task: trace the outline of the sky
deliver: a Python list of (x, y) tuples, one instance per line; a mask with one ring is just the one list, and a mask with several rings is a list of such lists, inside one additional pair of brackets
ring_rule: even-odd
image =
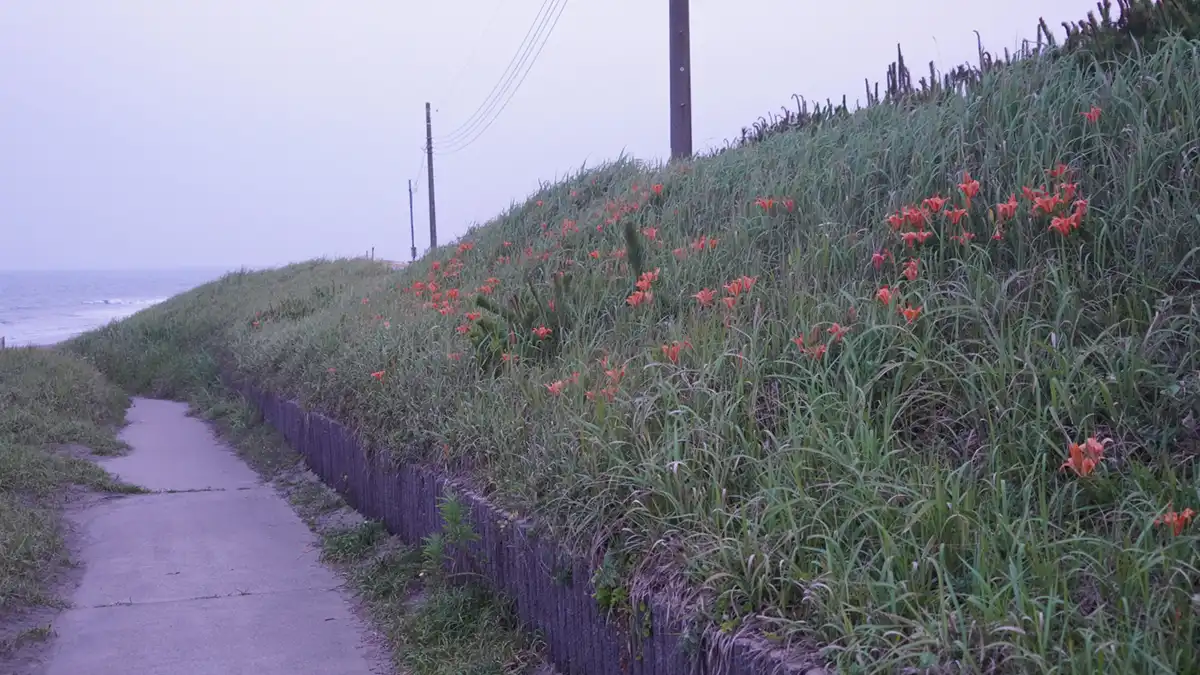
[[(439, 243), (445, 244), (529, 195), (543, 182), (622, 155), (653, 161), (669, 156), (667, 0), (570, 0), (525, 80), (495, 122), (470, 144), (452, 142), (502, 76), (543, 6), (541, 0), (459, 0), (450, 3), (397, 0), (5, 0), (0, 3), (0, 270), (262, 267), (315, 258), (361, 255), (408, 261), (410, 244), (407, 181), (413, 178), (417, 253), (428, 247), (428, 199), (422, 157), (425, 140), (424, 103), (433, 103), (434, 157)], [(761, 115), (789, 104), (794, 93), (816, 100), (862, 97), (863, 79), (882, 80), (899, 42), (915, 76), (932, 60), (942, 69), (976, 59), (976, 29), (994, 53), (1033, 37), (1039, 15), (1052, 26), (1085, 16), (1096, 0), (965, 0), (804, 2), (797, 0), (691, 0), (693, 134), (696, 151), (720, 146)]]

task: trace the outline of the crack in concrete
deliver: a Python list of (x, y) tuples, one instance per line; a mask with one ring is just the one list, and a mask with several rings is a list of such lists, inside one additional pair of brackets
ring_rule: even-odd
[(84, 607), (73, 607), (72, 609), (85, 610), (158, 605), (220, 599), (224, 599), (254, 596), (269, 596), (293, 593), (326, 592), (338, 592), (342, 585), (330, 587), (317, 586), (263, 591), (250, 591), (240, 590), (227, 593), (221, 593), (190, 597), (135, 602), (131, 600), (100, 604)]

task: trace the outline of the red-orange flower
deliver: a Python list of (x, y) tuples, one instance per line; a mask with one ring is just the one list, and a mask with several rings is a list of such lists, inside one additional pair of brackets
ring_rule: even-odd
[(663, 184), (654, 184), (652, 187), (652, 191), (657, 195), (661, 195), (663, 191)]
[(909, 305), (900, 310), (901, 314), (905, 317), (906, 321), (911, 324), (913, 322), (917, 319), (922, 309), (921, 307), (913, 307)]
[(934, 232), (927, 230), (918, 230), (916, 231), (910, 231), (902, 233), (901, 237), (907, 247), (912, 247), (916, 244), (923, 244)]
[(1054, 217), (1048, 227), (1048, 230), (1057, 232), (1064, 237), (1070, 234), (1072, 227), (1072, 220), (1068, 217)]
[(886, 306), (890, 305), (893, 298), (893, 291), (886, 285), (877, 290), (876, 296), (879, 301)]
[(646, 292), (650, 290), (652, 283), (658, 280), (660, 268), (657, 268), (653, 271), (648, 271), (639, 276), (636, 286), (639, 290)]
[(678, 363), (679, 354), (682, 348), (692, 346), (686, 341), (683, 342), (675, 341), (671, 343), (662, 345), (661, 349), (664, 356), (673, 363)]
[(721, 298), (728, 309), (733, 309), (737, 301), (737, 297), (733, 296), (726, 296), (728, 297)]
[(637, 290), (626, 298), (626, 303), (633, 307), (636, 307), (642, 304), (651, 302), (653, 298), (652, 294), (646, 291), (641, 290)]
[(1187, 508), (1182, 512), (1176, 512), (1171, 504), (1168, 504), (1168, 511), (1154, 521), (1156, 525), (1166, 525), (1172, 528), (1174, 536), (1179, 536), (1197, 513), (1191, 508)]
[(887, 221), (890, 227), (894, 230), (899, 230), (905, 222), (905, 216), (902, 212), (898, 211), (892, 214), (887, 217)]
[(482, 316), (482, 314), (478, 312), (467, 312), (463, 315), (470, 321), (475, 321), (479, 320)]
[(923, 201), (923, 205), (932, 213), (938, 213), (947, 200), (939, 195), (935, 195), (935, 196), (927, 198)]
[(980, 188), (978, 180), (972, 179), (968, 171), (964, 171), (963, 182), (958, 185), (960, 189), (966, 198), (966, 203), (969, 208), (971, 199), (976, 196)]
[(892, 258), (892, 255), (890, 251), (876, 251), (872, 256), (872, 265), (876, 270), (880, 270), (884, 262), (888, 259)]
[(713, 303), (715, 295), (713, 290), (705, 288), (693, 295), (702, 307), (710, 306)]
[(1060, 469), (1070, 469), (1075, 472), (1077, 476), (1084, 477), (1090, 475), (1102, 459), (1104, 452), (1104, 446), (1111, 443), (1111, 439), (1100, 440), (1093, 436), (1086, 439), (1083, 444), (1070, 443), (1068, 447), (1068, 459), (1061, 465)]
[(460, 324), (456, 329), (457, 333), (464, 335), (468, 333), (471, 328), (470, 324)]
[(946, 217), (953, 225), (958, 226), (963, 216), (964, 216), (968, 213), (966, 209), (958, 208), (953, 209), (948, 209), (945, 213)]
[(996, 205), (996, 218), (1001, 223), (1014, 217), (1018, 206), (1018, 203), (1015, 195), (1010, 195), (1009, 201), (1003, 202)]
[(642, 229), (642, 234), (652, 241), (655, 241), (657, 236), (657, 228), (653, 227), (646, 227)]
[(542, 340), (548, 339), (553, 330), (543, 325), (541, 325), (536, 328), (532, 329), (532, 333), (537, 337)]
[(834, 322), (827, 331), (831, 336), (832, 334), (834, 342), (840, 341), (849, 329), (841, 326), (840, 323)]
[(598, 259), (600, 258), (600, 254), (599, 250), (594, 250), (589, 253), (589, 256), (593, 259)]
[(1081, 112), (1082, 116), (1090, 123), (1096, 123), (1100, 117), (1102, 109), (1097, 106), (1092, 106), (1089, 111)]
[(910, 281), (916, 281), (918, 274), (918, 269), (919, 259), (915, 258), (911, 258), (904, 264), (903, 275)]
[(1073, 215), (1076, 216), (1077, 220), (1081, 220), (1086, 214), (1088, 206), (1088, 201), (1084, 199), (1079, 199), (1074, 202), (1072, 206), (1073, 208)]
[(371, 373), (371, 377), (377, 380), (382, 380), (384, 376), (385, 372), (381, 370)]
[(1067, 175), (1069, 171), (1069, 167), (1059, 162), (1054, 168), (1045, 170), (1045, 172), (1049, 178), (1059, 178)]
[(1036, 196), (1034, 199), (1034, 206), (1035, 210), (1040, 210), (1045, 214), (1052, 214), (1062, 202), (1062, 198), (1057, 194), (1048, 194), (1050, 195)]
[(962, 245), (966, 245), (967, 243), (975, 238), (975, 234), (968, 231), (964, 231), (957, 235), (952, 235), (950, 238), (955, 241)]
[(770, 210), (774, 205), (774, 199), (767, 197), (760, 197), (756, 199), (755, 203), (763, 209), (766, 210)]
[(910, 206), (904, 208), (904, 216), (906, 221), (910, 226), (919, 230), (924, 229), (927, 221), (928, 215), (924, 210)]
[(364, 305), (369, 303), (369, 298), (367, 298), (363, 297), (361, 303), (364, 304)]

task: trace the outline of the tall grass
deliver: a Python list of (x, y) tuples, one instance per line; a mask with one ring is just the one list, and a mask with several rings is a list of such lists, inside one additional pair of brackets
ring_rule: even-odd
[(50, 580), (67, 557), (58, 507), (66, 490), (73, 486), (118, 492), (136, 491), (134, 487), (120, 483), (85, 458), (56, 451), (55, 445), (81, 444), (98, 453), (111, 454), (123, 448), (113, 431), (123, 420), (128, 397), (80, 359), (40, 349), (0, 349), (0, 619), (31, 604), (46, 604), (53, 600)]
[[(1083, 57), (1032, 60), (986, 76), (975, 94), (908, 109), (879, 105), (809, 133), (779, 135), (688, 164), (655, 167), (624, 160), (578, 173), (398, 273), (367, 262), (320, 262), (225, 278), (72, 343), (118, 380), (142, 387), (201, 386), (219, 361), (361, 428), (367, 437), (405, 457), (468, 473), (499, 498), (540, 517), (603, 570), (598, 587), (632, 586), (633, 598), (666, 575), (686, 577), (705, 615), (725, 632), (752, 630), (790, 644), (817, 647), (846, 672), (1196, 672), (1200, 667), (1200, 527), (1155, 525), (1169, 508), (1200, 507), (1200, 278), (1200, 177), (1200, 43), (1170, 38), (1159, 50), (1101, 63)], [(1079, 228), (1061, 236), (1024, 201), (996, 241), (993, 205), (1049, 182), (1044, 171), (1065, 163), (1089, 206)], [(964, 171), (982, 184), (961, 224), (976, 239), (959, 245), (944, 215), (931, 216), (933, 239), (907, 250), (886, 218), (938, 192), (962, 207)], [(1099, 465), (1084, 476), (1062, 468), (1070, 446), (1090, 436), (1108, 443)], [(637, 273), (656, 270), (649, 303), (629, 305)], [(726, 310), (723, 286), (744, 275), (757, 281)], [(909, 256), (921, 258), (915, 281), (901, 275)], [(899, 294), (887, 307), (875, 295), (884, 284)], [(692, 297), (705, 288), (716, 291), (712, 308)], [(605, 593), (610, 609), (621, 611), (624, 594)], [(921, 308), (910, 323), (896, 307)]]

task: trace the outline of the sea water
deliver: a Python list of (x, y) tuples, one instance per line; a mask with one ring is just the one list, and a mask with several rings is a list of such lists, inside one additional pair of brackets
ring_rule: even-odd
[(133, 314), (168, 298), (220, 277), (226, 271), (222, 269), (190, 269), (171, 271), (0, 271), (0, 334), (8, 347), (32, 345), (51, 345)]

